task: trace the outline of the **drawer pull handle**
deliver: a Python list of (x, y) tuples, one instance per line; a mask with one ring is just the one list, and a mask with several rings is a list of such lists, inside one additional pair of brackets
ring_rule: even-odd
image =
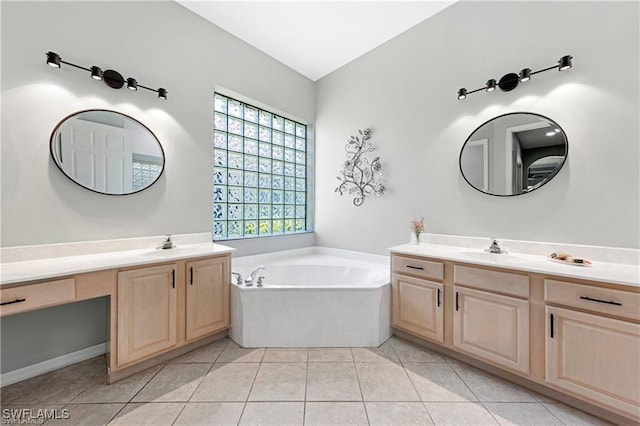
[(190, 267), (190, 284), (193, 285), (193, 267)]
[(440, 293), (441, 295), (441, 291), (438, 287), (437, 292), (437, 306), (439, 307), (441, 304)]
[(12, 301), (6, 302), (4, 302), (0, 303), (0, 307), (1, 306), (18, 303), (24, 302), (27, 300), (24, 298), (22, 299), (17, 299)]
[(410, 265), (406, 265), (407, 268), (418, 270), (425, 270), (423, 269), (425, 268), (416, 266)]
[(598, 299), (593, 298), (586, 296), (580, 296), (580, 299), (590, 301), (607, 304), (619, 306), (622, 306), (622, 303), (617, 302), (613, 301), (609, 301)]

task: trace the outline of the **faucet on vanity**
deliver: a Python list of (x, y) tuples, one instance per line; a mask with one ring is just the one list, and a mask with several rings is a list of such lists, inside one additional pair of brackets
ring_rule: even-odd
[[(266, 270), (266, 267), (262, 265), (259, 265), (252, 271), (249, 277), (245, 279), (245, 285), (248, 286), (252, 286), (254, 281), (256, 280), (256, 276), (260, 270)], [(263, 277), (259, 277), (257, 281), (257, 285), (261, 288), (262, 284)]]
[(507, 251), (502, 248), (498, 239), (494, 237), (490, 246), (486, 251), (490, 253), (497, 254), (507, 254)]
[(171, 249), (175, 247), (172, 240), (171, 239), (171, 234), (167, 234), (166, 233), (165, 238), (161, 244), (158, 248), (165, 250), (167, 249)]

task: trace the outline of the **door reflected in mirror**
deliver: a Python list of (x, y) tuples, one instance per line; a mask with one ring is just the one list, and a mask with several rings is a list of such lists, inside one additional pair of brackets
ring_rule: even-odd
[(135, 193), (146, 189), (158, 180), (163, 171), (165, 162), (163, 149), (154, 134), (144, 125), (131, 117), (113, 111), (103, 110), (89, 110), (76, 113), (63, 119), (52, 132), (50, 148), (53, 160), (60, 170), (74, 182), (88, 189), (99, 193), (111, 195), (122, 195)]
[(568, 151), (567, 137), (561, 127), (555, 121), (537, 114), (520, 112), (505, 114), (494, 118), (482, 124), (468, 137), (462, 148), (459, 161), (461, 172), (464, 178), (473, 188), (490, 195), (505, 196), (517, 195), (533, 191), (546, 183), (554, 177), (564, 164)]

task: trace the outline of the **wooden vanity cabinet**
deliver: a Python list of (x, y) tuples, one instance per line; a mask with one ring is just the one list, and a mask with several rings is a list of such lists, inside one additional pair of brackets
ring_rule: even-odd
[(443, 320), (443, 306), (442, 302), (444, 293), (442, 283), (396, 274), (393, 278), (392, 289), (393, 296), (392, 325), (410, 332), (416, 335), (438, 342), (443, 342), (444, 335)]
[(118, 365), (124, 365), (173, 348), (177, 343), (177, 305), (176, 264), (141, 268), (118, 273), (118, 302), (117, 353)]
[(190, 341), (199, 337), (229, 328), (230, 324), (230, 309), (229, 305), (230, 295), (229, 281), (230, 267), (227, 256), (209, 259), (187, 262), (186, 269), (187, 276), (186, 295), (186, 340)]
[(483, 359), (526, 374), (529, 374), (529, 301), (517, 298), (464, 287), (454, 286), (453, 346), (478, 358)]
[(133, 269), (118, 272), (117, 316), (117, 369), (127, 368), (137, 363), (186, 345), (230, 328), (230, 256), (218, 256), (213, 257)]
[(392, 282), (392, 310), (391, 321), (393, 326), (407, 331), (421, 337), (442, 343), (444, 338), (444, 287), (442, 283), (435, 280), (443, 280), (444, 275), (442, 263), (406, 257), (394, 256), (392, 260), (393, 277)]
[[(566, 307), (546, 306), (546, 369), (545, 380), (553, 387), (600, 402), (637, 417), (640, 416), (640, 330), (638, 305), (640, 294), (611, 289), (594, 287), (552, 280), (545, 280), (545, 299), (547, 303), (561, 305)], [(602, 314), (614, 315), (620, 318), (611, 318)], [(587, 312), (579, 311), (574, 308), (591, 311)]]
[(466, 266), (454, 265), (454, 298), (452, 302), (453, 320), (453, 346), (474, 356), (525, 374), (529, 373), (529, 287), (528, 277), (521, 275)]
[[(640, 420), (640, 287), (521, 271), (516, 268), (500, 268), (424, 257), (402, 253), (392, 253), (392, 325), (396, 334), (474, 365), (618, 424), (638, 424)], [(441, 305), (436, 304), (438, 291), (442, 295)]]

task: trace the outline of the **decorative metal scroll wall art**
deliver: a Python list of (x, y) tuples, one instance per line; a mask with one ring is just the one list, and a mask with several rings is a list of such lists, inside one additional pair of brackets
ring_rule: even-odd
[(379, 156), (369, 160), (368, 155), (376, 149), (369, 141), (371, 137), (371, 129), (358, 130), (359, 136), (350, 136), (350, 137), (345, 147), (347, 159), (344, 163), (344, 166), (337, 178), (342, 183), (334, 190), (343, 196), (345, 191), (350, 195), (355, 194), (353, 201), (354, 206), (359, 206), (363, 204), (364, 199), (373, 193), (377, 196), (382, 196), (387, 188), (378, 181), (382, 175), (381, 171), (382, 167)]

